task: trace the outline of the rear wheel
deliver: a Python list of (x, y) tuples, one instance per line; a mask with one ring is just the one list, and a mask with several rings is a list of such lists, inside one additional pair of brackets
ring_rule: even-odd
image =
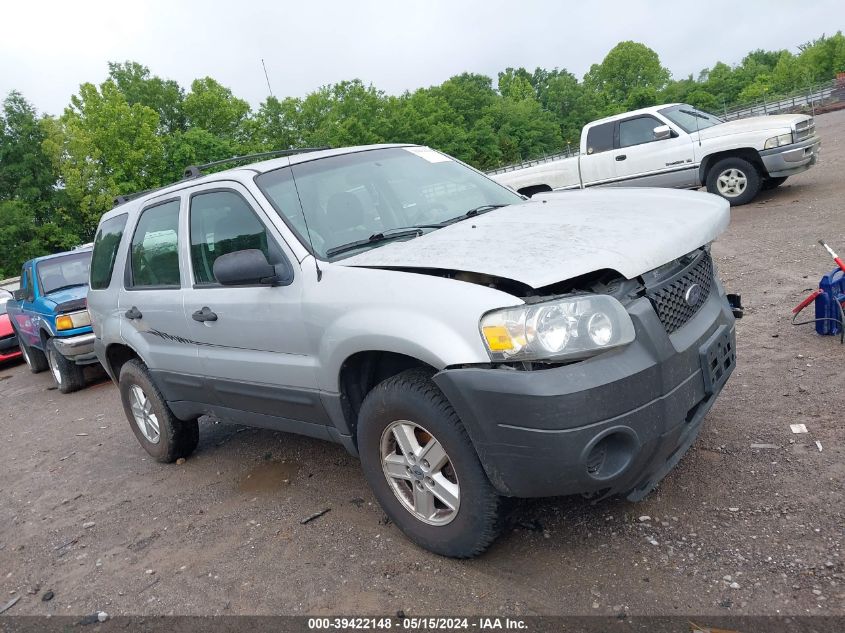
[(465, 558), (479, 555), (496, 539), (500, 528), (500, 497), (488, 480), (474, 447), (456, 413), (425, 371), (413, 369), (401, 373), (377, 385), (365, 398), (359, 415), (358, 445), (365, 476), (379, 502), (392, 521), (415, 543), (435, 553), (450, 557)]
[(141, 361), (133, 359), (125, 363), (121, 369), (119, 379), (119, 388), (125, 413), (134, 434), (144, 449), (159, 462), (168, 463), (190, 455), (195, 449), (198, 443), (199, 435), (197, 419), (183, 421), (174, 416), (160, 392), (153, 382), (145, 366)]
[(766, 178), (763, 182), (762, 186), (762, 190), (769, 190), (774, 189), (778, 187), (786, 181), (788, 177), (784, 176), (785, 177)]
[(24, 360), (32, 373), (39, 373), (47, 370), (49, 366), (45, 354), (39, 350), (31, 347), (24, 343), (19, 333), (18, 334), (19, 346), (21, 350)]
[(747, 160), (737, 157), (730, 157), (718, 161), (708, 172), (706, 185), (708, 192), (721, 196), (733, 206), (747, 204), (757, 195), (761, 188), (762, 180), (757, 168)]
[(61, 393), (70, 393), (79, 390), (85, 386), (85, 381), (83, 368), (77, 365), (72, 361), (63, 356), (58, 350), (53, 339), (48, 339), (46, 345), (46, 357), (52, 375)]

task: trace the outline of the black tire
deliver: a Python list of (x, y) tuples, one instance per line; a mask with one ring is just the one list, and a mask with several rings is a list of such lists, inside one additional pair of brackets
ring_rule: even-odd
[[(152, 380), (145, 365), (141, 361), (134, 359), (125, 363), (121, 368), (118, 385), (125, 413), (133, 432), (141, 445), (153, 458), (162, 463), (171, 463), (180, 458), (186, 458), (196, 449), (199, 438), (198, 419), (183, 421), (173, 415), (161, 393)], [(134, 385), (139, 387), (151, 404), (151, 413), (155, 415), (158, 426), (158, 441), (152, 441), (145, 436), (133, 413), (131, 392)]]
[[(501, 528), (501, 498), (488, 480), (471, 440), (452, 406), (432, 381), (428, 372), (413, 368), (383, 381), (368, 394), (361, 407), (357, 433), (359, 450), (364, 474), (376, 497), (389, 518), (416, 544), (437, 554), (457, 558), (471, 558), (484, 552), (497, 537)], [(459, 505), (451, 521), (443, 525), (430, 525), (419, 518), (401, 503), (382, 468), (382, 436), (391, 424), (400, 420), (410, 421), (422, 427), (441, 444), (448, 456), (451, 471), (459, 484)], [(418, 482), (408, 481), (409, 491)]]
[(770, 190), (774, 189), (778, 187), (786, 181), (788, 177), (784, 176), (785, 177), (768, 178), (764, 179), (762, 186), (762, 190)]
[(60, 392), (65, 394), (77, 391), (83, 388), (86, 383), (83, 368), (77, 365), (72, 361), (63, 356), (58, 350), (53, 339), (47, 339), (46, 346), (46, 356), (48, 364), (54, 379)]
[[(747, 160), (737, 157), (730, 157), (720, 160), (711, 167), (707, 175), (706, 184), (708, 192), (721, 196), (729, 202), (731, 206), (738, 206), (749, 203), (759, 193), (762, 183), (762, 178), (757, 168)], [(745, 180), (745, 187), (735, 195), (724, 193), (720, 190), (718, 183), (720, 176), (732, 170), (741, 173)]]
[(42, 351), (31, 347), (24, 343), (20, 334), (16, 331), (22, 355), (28, 367), (33, 374), (41, 373), (49, 368), (48, 362), (46, 357)]

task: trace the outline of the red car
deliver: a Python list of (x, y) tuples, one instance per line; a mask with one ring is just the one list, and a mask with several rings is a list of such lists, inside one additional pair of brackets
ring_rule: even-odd
[(6, 311), (6, 300), (11, 298), (11, 294), (7, 297), (5, 291), (0, 290), (0, 363), (21, 357), (21, 352), (18, 345), (18, 341), (13, 329), (8, 315)]

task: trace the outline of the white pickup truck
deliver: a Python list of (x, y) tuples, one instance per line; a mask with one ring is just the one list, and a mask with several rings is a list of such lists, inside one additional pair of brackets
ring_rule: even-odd
[(635, 186), (685, 188), (707, 187), (709, 192), (723, 196), (732, 206), (749, 203), (760, 190), (777, 187), (790, 176), (808, 170), (817, 160), (820, 144), (812, 117), (801, 114), (762, 116), (726, 122), (686, 104), (666, 104), (642, 109), (601, 119), (587, 124), (582, 130), (579, 155), (542, 161), (494, 170), (488, 174), (499, 182), (527, 196), (546, 191), (603, 186)]

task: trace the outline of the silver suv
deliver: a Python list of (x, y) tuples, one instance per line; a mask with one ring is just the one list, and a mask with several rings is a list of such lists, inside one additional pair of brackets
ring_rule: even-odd
[(442, 555), (468, 558), (484, 551), (498, 535), (502, 497), (534, 497), (582, 493), (597, 498), (619, 493), (640, 500), (666, 475), (696, 438), (705, 416), (735, 366), (734, 315), (713, 267), (708, 245), (729, 223), (729, 204), (710, 194), (664, 190), (579, 191), (526, 199), (462, 163), (430, 148), (408, 145), (376, 146), (303, 151), (207, 175), (191, 167), (177, 184), (126, 199), (102, 217), (96, 236), (88, 298), (99, 360), (117, 384), (132, 431), (147, 452), (162, 463), (188, 456), (198, 444), (198, 418), (206, 416), (338, 442), (360, 458), (368, 484), (387, 514), (415, 543)]

